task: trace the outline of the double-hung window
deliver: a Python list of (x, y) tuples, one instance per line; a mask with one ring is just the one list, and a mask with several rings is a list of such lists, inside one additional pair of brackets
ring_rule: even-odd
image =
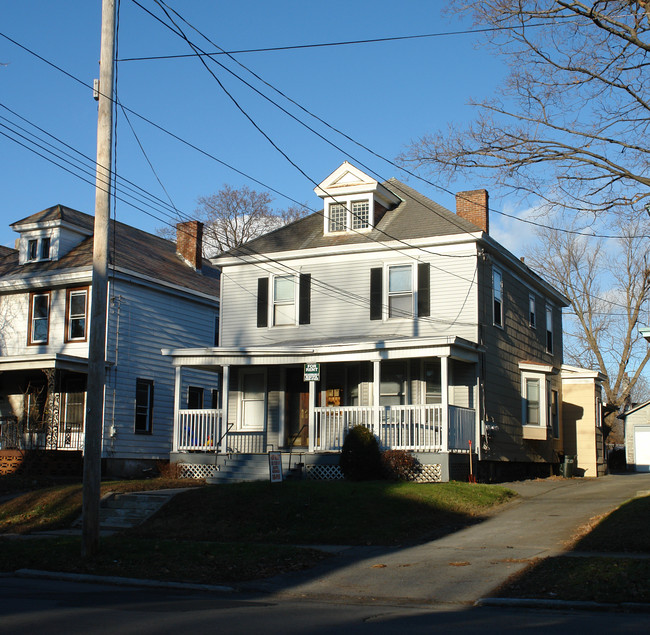
[(134, 431), (138, 434), (152, 434), (154, 395), (154, 383), (152, 380), (136, 378), (135, 420)]
[(47, 293), (34, 293), (30, 295), (29, 329), (28, 334), (28, 344), (47, 344), (49, 335), (50, 294), (48, 291)]
[(294, 275), (263, 277), (258, 279), (257, 310), (257, 327), (278, 326), (290, 326), (310, 324), (311, 304), (311, 274), (301, 272), (298, 276)]
[(555, 428), (559, 426), (558, 393), (552, 386), (551, 374), (554, 366), (531, 362), (520, 362), (519, 366), (521, 373), (522, 419), (523, 429), (523, 437), (527, 439), (546, 440), (549, 433), (547, 428), (553, 426), (555, 433)]
[(497, 269), (493, 269), (493, 322), (495, 326), (503, 327), (503, 284), (502, 273)]
[(546, 306), (546, 351), (549, 353), (553, 353), (553, 312), (551, 306)]
[(50, 247), (51, 241), (49, 237), (45, 237), (41, 239), (40, 248), (40, 260), (49, 260), (50, 256)]
[(287, 276), (276, 276), (273, 280), (273, 325), (278, 326), (293, 325), (296, 323), (295, 294), (296, 281), (293, 275)]
[(81, 289), (71, 289), (67, 290), (66, 306), (66, 341), (85, 341), (87, 338), (87, 320), (88, 298), (88, 287)]
[(534, 295), (530, 294), (529, 297), (529, 326), (534, 329), (536, 326), (536, 303)]
[(397, 265), (388, 267), (388, 318), (413, 318), (413, 277), (411, 265)]
[(529, 378), (527, 377), (524, 379), (525, 383), (525, 425), (534, 425), (538, 426), (541, 424), (540, 413), (540, 405), (541, 399), (540, 382), (540, 378)]
[(417, 313), (417, 318), (423, 318), (431, 315), (431, 286), (430, 265), (426, 262), (420, 262), (416, 267), (409, 264), (390, 265), (385, 267), (371, 268), (370, 273), (370, 320), (379, 320), (399, 318), (413, 319)]
[(27, 245), (27, 260), (30, 261), (37, 260), (38, 254), (38, 240), (34, 239), (29, 239)]

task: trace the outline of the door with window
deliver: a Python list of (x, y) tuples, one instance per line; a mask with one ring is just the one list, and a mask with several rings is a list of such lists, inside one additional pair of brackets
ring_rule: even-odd
[(244, 370), (241, 375), (241, 428), (244, 430), (255, 430), (259, 431), (264, 429), (265, 419), (265, 407), (266, 379), (264, 371), (256, 370)]
[(287, 437), (287, 445), (293, 443), (294, 446), (303, 447), (309, 446), (309, 387), (308, 383), (304, 381), (303, 367), (297, 367), (295, 368), (288, 368), (286, 372), (285, 409)]

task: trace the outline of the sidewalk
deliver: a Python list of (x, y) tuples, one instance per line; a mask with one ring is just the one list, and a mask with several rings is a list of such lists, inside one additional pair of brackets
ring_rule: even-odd
[(240, 589), (265, 591), (281, 596), (373, 601), (380, 603), (439, 604), (472, 604), (486, 596), (509, 577), (525, 568), (535, 559), (549, 557), (563, 552), (577, 529), (594, 517), (608, 512), (627, 500), (650, 490), (650, 474), (609, 475), (598, 479), (543, 480), (509, 483), (505, 485), (518, 492), (521, 497), (505, 509), (484, 522), (432, 542), (410, 548), (343, 548), (338, 555), (321, 568), (302, 574), (283, 575), (267, 580), (241, 585)]

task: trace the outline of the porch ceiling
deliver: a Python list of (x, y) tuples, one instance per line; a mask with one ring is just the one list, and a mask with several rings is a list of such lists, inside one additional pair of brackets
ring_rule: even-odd
[(403, 338), (394, 340), (343, 342), (311, 342), (308, 346), (297, 343), (264, 347), (238, 348), (221, 347), (193, 349), (163, 349), (162, 354), (172, 356), (174, 365), (210, 368), (215, 366), (278, 365), (356, 361), (376, 361), (428, 357), (448, 357), (469, 363), (478, 362), (478, 353), (482, 350), (478, 345), (460, 338), (451, 337), (447, 338)]

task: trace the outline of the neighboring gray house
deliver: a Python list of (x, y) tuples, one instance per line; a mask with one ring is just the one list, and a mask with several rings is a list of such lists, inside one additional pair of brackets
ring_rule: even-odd
[[(384, 447), (415, 451), (432, 479), (467, 478), (470, 447), (484, 479), (498, 479), (549, 474), (561, 451), (561, 419), (562, 309), (567, 299), (489, 236), (488, 193), (484, 190), (458, 193), (456, 215), (394, 178), (381, 184), (346, 161), (314, 190), (324, 203), (324, 209), (212, 260), (222, 271), (222, 303), (220, 344), (217, 348), (198, 347), (166, 351), (177, 368), (177, 406), (173, 460), (185, 463), (221, 463), (220, 453), (261, 454), (272, 448), (299, 455), (310, 471), (332, 474), (337, 470), (312, 466), (337, 463), (345, 433), (353, 424), (371, 427)], [(198, 412), (184, 409), (182, 395), (185, 373), (197, 368), (211, 370), (223, 378), (219, 407)]]
[(645, 472), (650, 471), (650, 401), (634, 407), (619, 416), (624, 422), (624, 428), (626, 459), (628, 469), (641, 472)]
[[(0, 255), (0, 449), (82, 451), (83, 443), (92, 270), (93, 217), (59, 204), (10, 225), (20, 236), (15, 250), (3, 248)], [(172, 436), (174, 372), (169, 359), (161, 356), (161, 348), (172, 345), (209, 346), (215, 343), (219, 306), (219, 272), (201, 257), (201, 225), (194, 221), (177, 226), (178, 244), (112, 220), (109, 241), (109, 270), (106, 357), (107, 361), (102, 455), (108, 474), (138, 473), (143, 465), (169, 458)], [(198, 407), (211, 400), (215, 375), (196, 372), (187, 375), (183, 391), (186, 406)]]

